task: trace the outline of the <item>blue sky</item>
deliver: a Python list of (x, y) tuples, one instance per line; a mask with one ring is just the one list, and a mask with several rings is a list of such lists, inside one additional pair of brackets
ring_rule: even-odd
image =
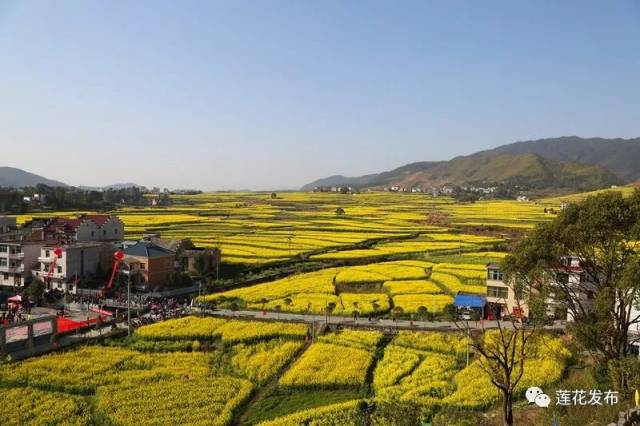
[(613, 137), (640, 137), (640, 1), (270, 1), (79, 1), (0, 2), (0, 164), (18, 167), (75, 185), (101, 185), (125, 181), (172, 188), (237, 189), (295, 188), (317, 178), (335, 174), (356, 175), (386, 170), (412, 161), (441, 160), (516, 141), (566, 135)]

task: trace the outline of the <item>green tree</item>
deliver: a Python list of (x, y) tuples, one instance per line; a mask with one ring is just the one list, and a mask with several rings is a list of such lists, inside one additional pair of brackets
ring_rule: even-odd
[(417, 309), (417, 313), (420, 319), (424, 321), (426, 318), (428, 314), (428, 309), (424, 306), (419, 306)]
[(203, 277), (208, 274), (211, 264), (210, 260), (205, 252), (201, 253), (195, 254), (194, 261), (194, 267), (199, 277)]
[(395, 306), (393, 309), (393, 317), (394, 321), (404, 313), (404, 312), (403, 308), (399, 306)]
[(325, 307), (326, 317), (327, 315), (327, 322), (330, 317), (332, 313), (335, 309), (336, 307), (336, 303), (332, 302), (329, 302)]
[[(507, 279), (522, 284), (522, 290), (533, 289), (540, 294), (553, 297), (558, 304), (565, 305), (574, 320), (569, 327), (581, 345), (593, 354), (599, 364), (608, 365), (613, 361), (618, 362), (631, 354), (633, 340), (628, 330), (640, 322), (640, 316), (633, 314), (633, 306), (640, 301), (640, 255), (637, 242), (640, 238), (640, 192), (636, 191), (626, 199), (618, 192), (609, 192), (586, 198), (583, 202), (571, 204), (550, 222), (539, 225), (523, 240), (518, 244), (513, 253), (505, 258), (502, 269)], [(578, 264), (567, 261), (567, 255), (577, 258)], [(618, 381), (615, 385), (620, 388), (623, 384)]]
[(39, 304), (44, 294), (45, 289), (45, 285), (42, 280), (36, 277), (25, 289), (25, 295), (29, 297), (36, 305)]
[(265, 298), (261, 298), (260, 300), (261, 306), (261, 310), (263, 311), (265, 310), (265, 306), (268, 302), (269, 301)]

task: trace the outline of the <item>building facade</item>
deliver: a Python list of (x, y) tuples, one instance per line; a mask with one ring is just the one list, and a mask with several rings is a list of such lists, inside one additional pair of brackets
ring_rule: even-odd
[(502, 272), (498, 264), (487, 264), (487, 286), (485, 314), (489, 319), (500, 319), (507, 315), (512, 315), (518, 317), (527, 317), (529, 314), (529, 309), (526, 300), (518, 299), (513, 288), (504, 282)]
[(149, 241), (142, 240), (124, 248), (125, 257), (128, 262), (136, 263), (139, 272), (137, 278), (137, 283), (146, 290), (152, 290), (161, 287), (163, 287), (172, 282), (175, 276), (175, 266), (176, 256), (175, 252), (168, 250)]
[(8, 233), (17, 228), (17, 224), (16, 219), (15, 217), (0, 216), (0, 234), (3, 234)]
[(57, 241), (68, 244), (79, 242), (104, 241), (116, 241), (124, 238), (124, 225), (118, 217), (113, 215), (82, 215), (75, 218), (55, 218), (50, 220), (44, 227), (44, 239)]
[(58, 290), (75, 294), (79, 283), (81, 279), (94, 277), (101, 271), (107, 271), (109, 267), (108, 259), (114, 250), (113, 245), (106, 243), (94, 242), (90, 243), (77, 243), (60, 246), (62, 252), (60, 256), (56, 256), (54, 252), (57, 246), (53, 245), (47, 245), (41, 248), (37, 263), (32, 274), (42, 279), (50, 290)]
[(37, 262), (41, 247), (45, 245), (45, 242), (18, 241), (0, 241), (0, 286), (13, 287), (22, 287), (30, 282), (32, 275), (31, 270)]

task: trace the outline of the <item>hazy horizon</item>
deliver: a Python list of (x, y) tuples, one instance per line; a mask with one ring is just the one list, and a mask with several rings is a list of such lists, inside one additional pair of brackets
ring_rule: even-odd
[(276, 190), (294, 189), (319, 178), (340, 174), (352, 176), (381, 172), (415, 161), (444, 160), (517, 141), (575, 135), (585, 137), (631, 138), (640, 136), (640, 59), (636, 51), (640, 35), (640, 2), (585, 1), (516, 3), (503, 1), (477, 2), (286, 2), (154, 2), (84, 3), (73, 2), (29, 3), (0, 1), (0, 54), (2, 58), (0, 110), (0, 165), (15, 167), (72, 185), (101, 186), (124, 182), (172, 188)]

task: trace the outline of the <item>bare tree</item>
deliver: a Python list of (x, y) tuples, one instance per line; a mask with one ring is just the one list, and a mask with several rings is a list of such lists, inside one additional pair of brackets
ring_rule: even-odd
[[(538, 330), (539, 321), (535, 320), (527, 325), (509, 310), (505, 304), (506, 320), (497, 319), (497, 329), (487, 330), (483, 321), (479, 331), (472, 333), (467, 320), (463, 323), (456, 319), (456, 324), (458, 328), (465, 331), (469, 337), (469, 345), (474, 349), (478, 356), (477, 362), (479, 366), (500, 393), (502, 398), (502, 409), (503, 425), (508, 426), (514, 425), (513, 404), (516, 396), (515, 390), (523, 376), (527, 362), (530, 357), (528, 343), (531, 338)], [(540, 305), (539, 300), (534, 294), (525, 296), (521, 289), (516, 289), (514, 285), (507, 285), (515, 291), (516, 296), (516, 305), (514, 311), (521, 313), (524, 307), (523, 298), (528, 297), (530, 317), (540, 318)]]

